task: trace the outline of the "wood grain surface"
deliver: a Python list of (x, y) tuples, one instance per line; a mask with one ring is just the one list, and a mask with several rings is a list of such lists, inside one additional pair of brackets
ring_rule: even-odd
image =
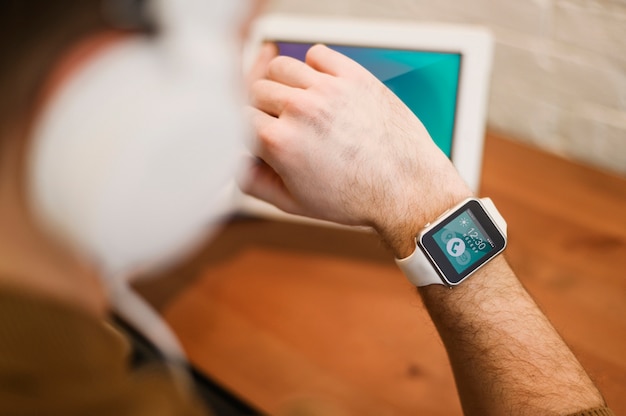
[[(391, 256), (374, 235), (356, 231), (266, 220), (241, 218), (233, 221), (216, 239), (182, 267), (165, 273), (162, 278), (142, 284), (138, 289), (161, 310), (182, 341), (194, 363), (213, 378), (265, 412), (274, 414), (298, 407), (312, 408), (322, 415), (456, 415), (462, 414), (445, 351), (416, 292), (395, 266)], [(515, 271), (600, 387), (616, 414), (626, 414), (626, 225), (626, 180), (580, 166), (492, 134), (487, 137), (481, 195), (491, 197), (509, 224), (509, 245), (505, 254)]]

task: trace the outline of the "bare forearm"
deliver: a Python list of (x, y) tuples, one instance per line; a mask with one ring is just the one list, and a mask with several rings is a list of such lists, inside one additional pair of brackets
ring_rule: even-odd
[(467, 415), (499, 415), (506, 414), (535, 415), (566, 414), (603, 405), (602, 397), (577, 360), (516, 278), (504, 258), (501, 255), (461, 285), (452, 289), (436, 286), (428, 286), (419, 290), (447, 349), (464, 410)]
[[(344, 224), (373, 226), (398, 258), (405, 258), (415, 250), (415, 237), (423, 227), (472, 194), (446, 156), (433, 142), (424, 126), (397, 97), (362, 67), (336, 52), (320, 45), (310, 48), (304, 63), (285, 57), (277, 57), (267, 65), (265, 78), (255, 82), (251, 90), (255, 109), (252, 113), (258, 140), (257, 156), (264, 162), (254, 164), (248, 183), (242, 184), (246, 191), (289, 212)], [(453, 290), (438, 285), (421, 289), (421, 293), (448, 351), (465, 411), (469, 414), (560, 414), (601, 405), (602, 398), (578, 362), (517, 280), (501, 256), (490, 263)]]
[[(501, 254), (465, 281), (451, 289), (441, 285), (422, 286), (420, 293), (446, 347), (453, 370), (464, 411), (468, 415), (563, 415), (604, 405), (602, 397), (572, 353), (523, 287)], [(397, 215), (403, 221), (389, 221), (390, 226), (378, 229), (382, 237), (399, 258), (406, 258), (415, 247), (414, 236), (422, 229), (423, 225), (468, 196), (469, 192), (454, 175), (438, 175), (441, 191), (430, 193), (414, 211), (421, 215)]]

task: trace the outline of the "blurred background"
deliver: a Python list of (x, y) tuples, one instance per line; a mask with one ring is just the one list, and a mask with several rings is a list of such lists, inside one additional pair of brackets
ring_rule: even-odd
[(489, 128), (548, 151), (626, 177), (626, 0), (439, 0), (435, 2), (429, 0), (270, 0), (269, 11), (306, 14), (347, 16), (437, 22), (446, 22), (483, 25), (490, 28), (496, 40), (488, 121)]

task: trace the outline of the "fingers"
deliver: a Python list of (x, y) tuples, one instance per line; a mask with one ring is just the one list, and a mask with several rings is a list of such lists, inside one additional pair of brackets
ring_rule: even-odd
[(246, 79), (248, 87), (252, 86), (255, 81), (265, 78), (268, 72), (268, 68), (270, 63), (278, 54), (278, 50), (276, 45), (272, 43), (265, 43), (261, 48), (258, 56), (253, 66), (247, 75)]
[(249, 85), (264, 78), (293, 88), (308, 89), (326, 75), (337, 76), (348, 76), (352, 77), (356, 74), (366, 72), (359, 64), (342, 54), (322, 45), (316, 45), (310, 48), (306, 56), (306, 63), (287, 56), (277, 56), (278, 51), (275, 44), (264, 45), (258, 58), (248, 77)]
[(251, 88), (251, 104), (260, 110), (274, 117), (279, 117), (285, 108), (294, 89), (276, 82), (267, 80), (260, 80), (253, 84)]
[(359, 70), (360, 66), (345, 56), (322, 45), (313, 46), (307, 54), (306, 63), (290, 57), (282, 56), (274, 56), (277, 52), (274, 44), (264, 46), (255, 66), (250, 73), (250, 87), (253, 105), (273, 116), (279, 116), (285, 107), (291, 88), (307, 89), (329, 76), (337, 76), (343, 74), (353, 76), (355, 68)]
[(248, 175), (245, 181), (240, 183), (241, 190), (250, 195), (263, 200), (275, 200), (277, 195), (284, 187), (280, 178), (279, 175), (274, 172), (273, 169), (262, 160), (258, 158), (251, 158), (249, 161), (249, 170)]
[(275, 127), (278, 120), (274, 117), (269, 115), (264, 112), (253, 107), (248, 107), (249, 119), (256, 134), (254, 137), (255, 140), (252, 144), (252, 150), (254, 154), (272, 164), (272, 158), (271, 153), (268, 149), (272, 147), (272, 142), (280, 139), (276, 136)]
[(329, 48), (325, 45), (317, 44), (310, 48), (306, 56), (306, 63), (312, 68), (319, 72), (339, 77), (344, 76), (354, 76), (355, 71), (361, 72), (363, 69), (359, 64), (342, 54)]
[[(308, 88), (318, 81), (322, 75), (303, 62), (292, 58), (283, 56), (273, 57), (272, 50), (268, 48), (264, 51), (265, 57), (261, 56), (251, 74), (251, 78), (256, 77), (249, 87), (251, 104), (260, 110), (272, 116), (277, 117), (282, 113), (294, 92), (298, 90), (303, 90)], [(269, 58), (270, 62), (265, 64), (263, 60)]]
[(284, 56), (280, 56), (273, 59), (269, 66), (267, 76), (268, 79), (292, 87), (297, 88), (306, 89), (315, 84), (319, 78), (320, 74), (312, 68), (303, 62), (293, 58)]
[(242, 191), (249, 195), (272, 204), (286, 212), (297, 213), (296, 205), (293, 199), (287, 190), (280, 176), (267, 164), (263, 160), (256, 158), (251, 158), (249, 163), (250, 167), (245, 180), (240, 180), (239, 185)]
[(251, 123), (254, 129), (258, 133), (255, 137), (256, 141), (253, 145), (253, 153), (255, 156), (250, 159), (250, 166), (249, 173), (244, 181), (239, 184), (241, 189), (248, 194), (276, 205), (286, 203), (280, 199), (285, 198), (283, 194), (286, 192), (281, 178), (270, 165), (274, 162), (272, 152), (273, 142), (279, 140), (273, 132), (273, 130), (276, 126), (277, 119), (253, 107), (248, 107)]

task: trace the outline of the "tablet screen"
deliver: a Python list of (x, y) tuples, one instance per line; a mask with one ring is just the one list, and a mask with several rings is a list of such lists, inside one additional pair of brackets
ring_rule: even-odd
[[(332, 45), (327, 46), (355, 60), (372, 73), (397, 95), (420, 119), (438, 146), (451, 158), (451, 153), (457, 107), (457, 99), (461, 66), (461, 54), (440, 52)], [(281, 54), (304, 60), (305, 54), (313, 44), (286, 42), (276, 42)]]

